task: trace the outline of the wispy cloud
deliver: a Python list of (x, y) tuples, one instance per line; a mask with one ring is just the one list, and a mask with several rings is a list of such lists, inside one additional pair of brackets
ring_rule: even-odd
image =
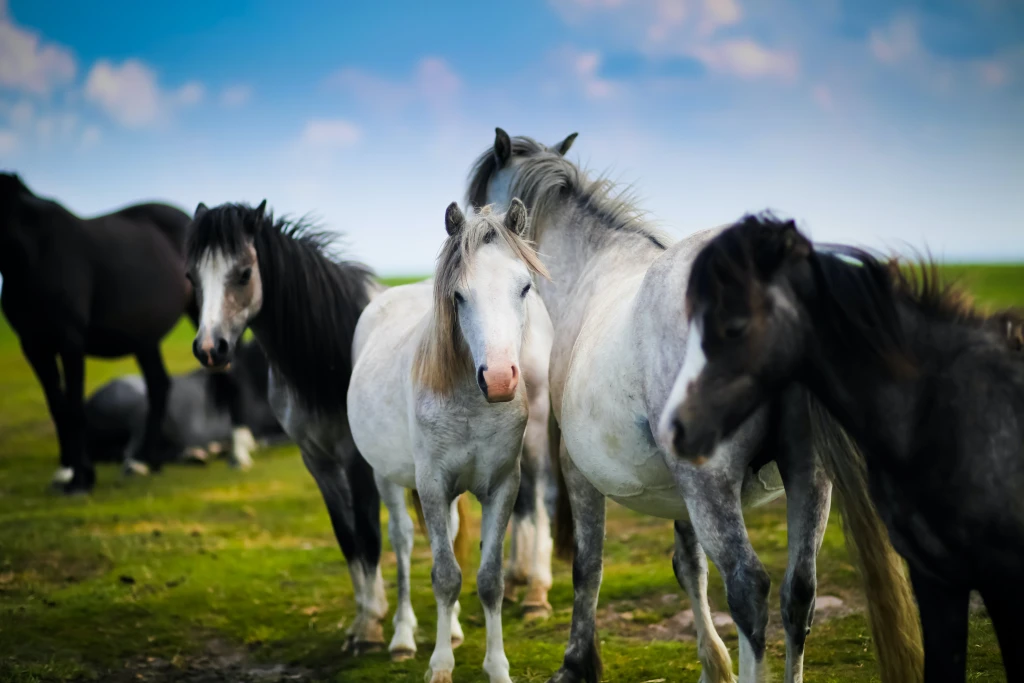
[(39, 95), (49, 95), (54, 89), (72, 82), (77, 70), (76, 61), (70, 50), (54, 43), (44, 42), (38, 33), (15, 25), (8, 13), (5, 0), (0, 0), (0, 86)]
[(305, 148), (313, 150), (334, 151), (351, 147), (358, 143), (362, 138), (362, 130), (352, 122), (341, 119), (312, 119), (306, 123), (300, 137), (300, 145)]
[[(743, 79), (774, 79), (793, 80), (799, 72), (799, 57), (794, 49), (771, 47), (741, 33), (745, 13), (737, 0), (551, 0), (554, 7), (569, 24), (590, 29), (598, 27), (624, 41), (639, 53), (653, 60), (682, 56), (697, 59), (710, 72)], [(722, 37), (724, 28), (729, 28), (728, 37)]]
[(102, 110), (115, 121), (128, 128), (136, 129), (149, 127), (166, 122), (176, 112), (182, 108), (196, 105), (203, 99), (205, 92), (202, 84), (192, 81), (172, 90), (163, 89), (154, 70), (140, 60), (128, 59), (119, 65), (104, 59), (94, 64), (87, 77), (84, 90), (85, 98)]
[(221, 105), (230, 108), (235, 108), (243, 106), (251, 100), (253, 93), (253, 87), (243, 84), (236, 84), (225, 88), (221, 91), (219, 99)]
[(436, 114), (452, 111), (463, 86), (462, 80), (445, 60), (437, 57), (424, 57), (415, 66), (409, 78), (399, 80), (386, 78), (361, 68), (345, 67), (330, 75), (325, 82), (326, 88), (350, 95), (363, 105), (387, 114), (396, 114), (426, 105)]

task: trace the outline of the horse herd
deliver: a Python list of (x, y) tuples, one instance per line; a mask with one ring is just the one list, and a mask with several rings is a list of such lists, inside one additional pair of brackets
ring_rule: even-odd
[[(387, 289), (363, 266), (334, 257), (328, 235), (305, 223), (277, 219), (262, 205), (199, 205), (192, 217), (164, 205), (140, 205), (85, 222), (32, 192), (15, 175), (0, 175), (0, 263), (3, 308), (43, 388), (57, 430), (65, 491), (87, 492), (94, 484), (83, 392), (84, 356), (136, 355), (145, 381), (119, 390), (131, 398), (133, 426), (114, 449), (135, 469), (159, 467), (167, 455), (165, 423), (176, 402), (216, 414), (219, 433), (234, 436), (233, 459), (244, 466), (249, 425), (289, 435), (321, 491), (353, 582), (357, 615), (347, 635), (355, 649), (383, 644), (388, 607), (381, 570), (380, 501), (389, 510), (389, 538), (397, 558), (398, 601), (389, 649), (394, 660), (414, 656), (416, 623), (409, 587), (413, 527), (404, 492), (412, 489), (431, 544), (438, 630), (426, 680), (451, 682), (460, 621), (462, 493), (471, 491), (482, 503), (481, 560), (476, 581), (488, 631), (483, 669), (493, 683), (511, 681), (501, 633), (501, 604), (506, 591), (526, 582), (526, 610), (547, 613), (552, 547), (572, 559), (574, 596), (569, 641), (554, 683), (597, 682), (602, 675), (595, 618), (601, 580), (606, 497), (639, 512), (675, 521), (673, 570), (693, 606), (703, 683), (735, 681), (731, 657), (713, 623), (707, 596), (708, 556), (721, 571), (739, 638), (739, 681), (765, 681), (769, 577), (747, 538), (742, 509), (786, 495), (789, 556), (780, 592), (786, 644), (785, 681), (803, 681), (804, 648), (814, 610), (816, 564), (835, 485), (851, 553), (864, 581), (880, 675), (886, 683), (965, 681), (969, 595), (980, 592), (998, 638), (1008, 681), (1024, 681), (1024, 590), (1024, 318), (1012, 310), (983, 315), (928, 265), (916, 268), (848, 247), (812, 244), (792, 222), (762, 214), (676, 241), (654, 229), (610, 181), (592, 178), (566, 157), (576, 134), (552, 147), (500, 130), (471, 170), (465, 212), (453, 202), (443, 216), (447, 234), (432, 281)], [(226, 371), (168, 379), (157, 344), (184, 311), (198, 327), (192, 351), (205, 368)], [(512, 556), (503, 576), (502, 541), (512, 519)], [(548, 490), (556, 492), (552, 540)], [(198, 390), (173, 388), (193, 376)], [(259, 348), (241, 341), (249, 328)]]

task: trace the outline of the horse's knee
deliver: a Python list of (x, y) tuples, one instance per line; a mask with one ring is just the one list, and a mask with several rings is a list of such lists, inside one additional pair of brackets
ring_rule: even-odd
[(813, 617), (816, 588), (816, 578), (813, 566), (803, 566), (797, 568), (787, 575), (781, 587), (780, 593), (783, 625), (787, 634), (794, 643), (802, 646), (810, 629)]
[(477, 575), (477, 584), (479, 597), (484, 607), (488, 609), (493, 609), (499, 606), (503, 598), (504, 588), (500, 569), (496, 571), (492, 568), (488, 567), (482, 567)]
[(727, 576), (726, 585), (729, 607), (737, 628), (747, 639), (753, 648), (757, 659), (763, 658), (766, 642), (766, 630), (768, 619), (768, 595), (770, 591), (771, 579), (763, 565), (756, 557), (752, 556), (744, 562), (737, 564)]
[(461, 570), (453, 557), (436, 557), (431, 573), (432, 581), (436, 599), (447, 605), (453, 604), (457, 599), (461, 590), (462, 580)]

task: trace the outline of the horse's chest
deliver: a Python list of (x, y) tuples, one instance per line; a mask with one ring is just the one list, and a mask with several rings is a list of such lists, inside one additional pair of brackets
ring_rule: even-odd
[(524, 390), (515, 400), (507, 404), (486, 405), (474, 410), (455, 410), (431, 417), (432, 413), (419, 414), (414, 430), (416, 469), (426, 468), (454, 481), (456, 490), (468, 490), (479, 496), (484, 496), (509, 475), (515, 467), (520, 454), (528, 416)]

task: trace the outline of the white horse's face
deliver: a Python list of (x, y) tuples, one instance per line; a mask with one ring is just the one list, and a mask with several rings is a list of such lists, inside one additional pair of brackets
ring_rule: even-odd
[(530, 270), (499, 238), (492, 242), (482, 245), (474, 255), (473, 260), (456, 289), (455, 296), (460, 329), (472, 355), (478, 384), (490, 403), (508, 401), (515, 397), (520, 377), (519, 360), (527, 323), (527, 297), (531, 295), (532, 279)]
[(194, 355), (207, 368), (221, 368), (230, 361), (237, 343), (249, 323), (260, 311), (263, 301), (263, 290), (255, 248), (250, 242), (240, 253), (229, 255), (218, 249), (207, 250), (190, 269), (189, 278), (193, 283), (200, 308), (199, 326), (193, 346)]

